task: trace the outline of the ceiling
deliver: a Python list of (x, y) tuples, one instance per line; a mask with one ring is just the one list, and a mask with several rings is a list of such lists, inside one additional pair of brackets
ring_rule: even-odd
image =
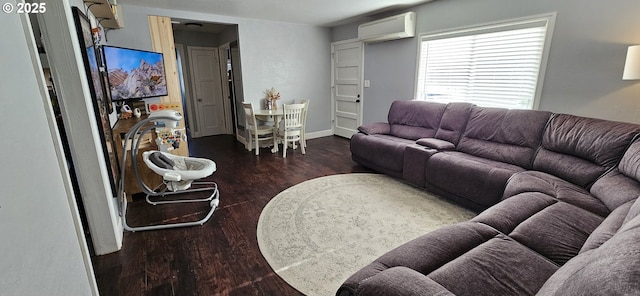
[(428, 2), (434, 0), (179, 0), (119, 0), (119, 4), (127, 4), (174, 10), (179, 10), (246, 18), (271, 20), (321, 26), (335, 26), (373, 17), (380, 14)]

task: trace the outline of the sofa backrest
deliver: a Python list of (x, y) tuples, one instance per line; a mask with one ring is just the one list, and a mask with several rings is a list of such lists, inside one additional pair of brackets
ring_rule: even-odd
[(464, 133), (457, 147), (458, 151), (493, 160), (512, 164), (529, 169), (536, 150), (539, 145), (542, 133), (551, 115), (551, 112), (528, 110), (513, 110), (496, 108), (477, 107), (473, 106)]
[(636, 140), (629, 146), (623, 155), (616, 169), (609, 172), (597, 180), (590, 188), (590, 193), (596, 197), (612, 211), (627, 202), (640, 196), (640, 140)]
[(390, 134), (397, 137), (414, 140), (422, 138), (430, 138), (434, 137), (439, 126), (442, 116), (447, 105), (438, 103), (419, 101), (394, 101), (391, 106), (388, 115), (388, 122), (390, 126)]
[(446, 107), (442, 116), (438, 130), (436, 131), (435, 138), (447, 141), (455, 145), (457, 145), (468, 122), (471, 111), (475, 105), (468, 103), (449, 103)]
[(589, 188), (595, 180), (616, 165), (631, 142), (640, 131), (639, 125), (564, 114), (555, 114), (544, 132), (540, 149), (536, 155), (533, 165), (533, 169), (549, 173), (585, 188)]

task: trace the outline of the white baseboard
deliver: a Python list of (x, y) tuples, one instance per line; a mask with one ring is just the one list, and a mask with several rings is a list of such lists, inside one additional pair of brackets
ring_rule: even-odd
[(311, 139), (330, 136), (334, 135), (333, 130), (329, 129), (329, 130), (320, 131), (308, 133), (306, 133), (306, 137), (307, 139)]

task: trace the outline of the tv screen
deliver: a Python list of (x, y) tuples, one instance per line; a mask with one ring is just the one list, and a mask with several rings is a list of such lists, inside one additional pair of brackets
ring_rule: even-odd
[(111, 46), (103, 46), (104, 61), (108, 77), (110, 94), (113, 101), (117, 101), (139, 99), (151, 97), (166, 96), (167, 92), (166, 79), (162, 53)]

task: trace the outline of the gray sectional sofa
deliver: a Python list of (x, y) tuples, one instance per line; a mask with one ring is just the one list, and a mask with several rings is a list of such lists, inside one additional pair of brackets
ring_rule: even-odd
[(352, 157), (356, 162), (386, 174), (405, 180), (481, 213), (471, 220), (434, 231), (390, 251), (347, 279), (337, 292), (339, 296), (366, 295), (640, 295), (640, 139), (640, 125), (540, 111), (485, 108), (467, 104), (442, 104), (412, 101), (396, 101), (391, 105), (387, 123), (365, 124), (351, 140)]

